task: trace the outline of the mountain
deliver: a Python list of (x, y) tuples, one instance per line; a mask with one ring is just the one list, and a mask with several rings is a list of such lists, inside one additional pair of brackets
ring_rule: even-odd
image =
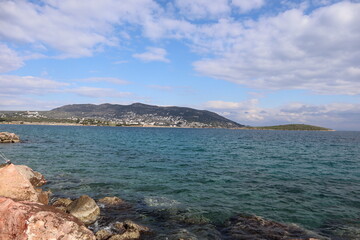
[(139, 103), (135, 103), (130, 105), (106, 104), (97, 105), (91, 104), (80, 104), (66, 105), (43, 113), (46, 117), (56, 119), (76, 119), (79, 121), (93, 121), (110, 122), (117, 125), (140, 125), (161, 126), (184, 127), (205, 127), (228, 128), (238, 128), (244, 126), (219, 115), (213, 112), (183, 107), (163, 107)]

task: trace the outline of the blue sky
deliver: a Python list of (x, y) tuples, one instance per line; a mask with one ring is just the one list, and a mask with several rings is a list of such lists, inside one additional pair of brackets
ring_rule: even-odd
[(101, 0), (76, 1), (72, 0), (16, 1), (0, 1), (0, 110), (47, 110), (67, 104), (78, 103), (109, 103), (128, 104), (136, 102), (165, 106), (183, 106), (210, 110), (243, 124), (256, 126), (291, 123), (301, 123), (319, 125), (340, 130), (360, 130), (360, 1), (310, 0), (306, 1), (234, 0)]

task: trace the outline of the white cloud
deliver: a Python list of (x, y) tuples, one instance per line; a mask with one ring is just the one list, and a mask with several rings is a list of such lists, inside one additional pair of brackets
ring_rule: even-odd
[(47, 94), (51, 92), (57, 92), (62, 88), (68, 86), (68, 84), (47, 79), (37, 77), (29, 76), (24, 76), (4, 75), (0, 75), (0, 94), (7, 95), (11, 95), (16, 98), (19, 95), (34, 94), (38, 95)]
[(96, 0), (83, 1), (61, 0), (46, 0), (39, 4), (28, 1), (14, 0), (16, 1), (0, 1), (0, 39), (30, 44), (37, 51), (56, 50), (60, 52), (61, 57), (70, 57), (91, 56), (93, 52), (101, 50), (102, 46), (113, 46), (118, 44), (120, 38), (127, 39), (128, 35), (120, 34), (116, 35), (114, 29), (115, 25), (120, 26), (124, 25), (128, 23), (141, 25), (147, 19), (152, 17), (156, 12), (161, 10), (155, 2), (151, 0), (125, 0), (120, 2), (115, 0), (98, 1)]
[[(131, 41), (139, 34), (152, 40), (174, 39), (183, 41), (197, 53), (204, 54), (200, 60), (194, 63), (195, 70), (204, 75), (258, 89), (304, 89), (323, 94), (344, 94), (355, 95), (360, 94), (359, 69), (360, 55), (360, 3), (345, 1), (331, 5), (333, 1), (316, 0), (307, 5), (329, 5), (315, 10), (302, 8), (289, 10), (276, 15), (267, 14), (257, 20), (238, 20), (231, 15), (237, 7), (246, 12), (265, 5), (265, 0), (246, 1), (242, 0), (191, 1), (187, 0), (174, 0), (171, 4), (182, 17), (176, 19), (174, 14), (152, 0), (125, 0), (121, 1), (111, 0), (98, 1), (46, 0), (38, 4), (34, 1), (12, 0), (14, 1), (0, 1), (0, 41), (11, 42), (14, 47), (17, 43), (23, 49), (27, 49), (27, 54), (18, 54), (7, 46), (0, 43), (0, 72), (15, 70), (23, 65), (23, 60), (54, 55), (58, 57), (71, 57), (90, 56), (108, 46), (119, 46), (125, 41)], [(156, 61), (169, 62), (165, 48), (152, 47), (143, 53), (134, 54), (133, 57), (146, 61)], [(28, 55), (22, 58), (18, 55)]]
[(265, 6), (265, 0), (233, 0), (231, 1), (233, 5), (239, 8), (242, 13), (250, 11), (254, 9), (261, 8), (264, 4)]
[(120, 98), (127, 97), (131, 95), (131, 93), (125, 92), (120, 92), (114, 89), (108, 88), (85, 87), (84, 87), (79, 87), (77, 88), (65, 90), (67, 91), (65, 92), (74, 93), (84, 97), (99, 98)]
[(147, 62), (155, 61), (166, 62), (170, 62), (170, 60), (166, 58), (167, 53), (165, 49), (162, 48), (148, 47), (146, 52), (138, 54), (133, 54), (133, 57), (141, 60)]
[(92, 78), (79, 79), (76, 81), (85, 82), (101, 82), (106, 82), (119, 85), (129, 84), (129, 82), (125, 80), (117, 78), (111, 77), (90, 77)]
[[(5, 110), (14, 111), (36, 110), (49, 110), (66, 104), (64, 102), (52, 101), (46, 100), (48, 101), (34, 99), (34, 98), (19, 96), (16, 99), (5, 95), (5, 96), (0, 94), (0, 107), (1, 111), (7, 111)], [(69, 104), (71, 103), (66, 103)]]
[(170, 86), (156, 85), (150, 85), (147, 87), (154, 89), (164, 91), (170, 91), (174, 90), (174, 87)]
[[(101, 88), (84, 86), (78, 87), (77, 85), (65, 83), (48, 79), (30, 76), (0, 75), (0, 105), (3, 110), (6, 109), (14, 110), (18, 109), (30, 109), (31, 106), (38, 110), (41, 109), (49, 109), (64, 104), (66, 94), (75, 94), (79, 96), (97, 99), (122, 98), (131, 96), (133, 94), (126, 92), (122, 92), (109, 88)], [(50, 97), (52, 98), (61, 99), (54, 102), (42, 100), (42, 97)], [(120, 79), (107, 79), (105, 80), (118, 82)], [(100, 79), (92, 79), (96, 81)]]
[(207, 107), (215, 109), (228, 109), (226, 110), (233, 109), (241, 109), (248, 108), (257, 104), (259, 100), (255, 99), (250, 99), (250, 100), (242, 102), (235, 102), (217, 101), (208, 101), (206, 105)]
[[(195, 70), (207, 76), (229, 81), (258, 89), (305, 89), (322, 94), (344, 94), (353, 95), (360, 94), (360, 82), (356, 73), (360, 60), (360, 14), (360, 4), (348, 2), (343, 2), (318, 9), (307, 15), (299, 9), (290, 10), (273, 17), (262, 18), (255, 22), (247, 22), (241, 23), (233, 21), (223, 21), (216, 24), (213, 31), (208, 27), (203, 27), (197, 36), (192, 37), (196, 48), (216, 56), (201, 60), (194, 63)], [(218, 34), (217, 29), (221, 29)]]
[(180, 12), (181, 15), (185, 16), (190, 19), (204, 19), (202, 18), (211, 19), (222, 17), (227, 15), (230, 13), (231, 9), (228, 3), (228, 0), (213, 0), (210, 2), (207, 0), (175, 0), (175, 4), (178, 8)]
[(236, 121), (242, 124), (254, 126), (262, 126), (297, 123), (316, 125), (335, 129), (346, 130), (360, 130), (358, 123), (360, 119), (360, 104), (348, 103), (335, 103), (319, 105), (313, 104), (291, 103), (275, 108), (264, 108), (259, 106), (260, 103), (258, 99), (249, 99), (249, 100), (241, 102), (210, 101), (204, 104), (206, 108), (216, 112)]
[(14, 70), (15, 70), (23, 66), (23, 62), (21, 58), (21, 57), (18, 56), (17, 53), (5, 45), (0, 42), (0, 73), (8, 72)]

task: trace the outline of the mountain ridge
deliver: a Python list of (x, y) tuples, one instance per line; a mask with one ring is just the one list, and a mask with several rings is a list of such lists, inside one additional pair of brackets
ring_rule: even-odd
[(170, 106), (163, 106), (149, 105), (141, 103), (135, 103), (127, 105), (105, 103), (100, 105), (92, 104), (76, 104), (66, 105), (50, 110), (43, 114), (50, 118), (62, 118), (95, 119), (102, 121), (110, 121), (118, 125), (146, 125), (161, 126), (184, 127), (203, 127), (226, 128), (237, 128), (244, 127), (244, 125), (235, 122), (208, 110), (200, 110), (186, 107)]

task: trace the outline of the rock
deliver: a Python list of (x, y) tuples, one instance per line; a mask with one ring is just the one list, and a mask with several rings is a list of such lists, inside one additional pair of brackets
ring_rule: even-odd
[(7, 216), (5, 217), (0, 217), (0, 239), (13, 240), (31, 240), (29, 239), (38, 240), (57, 239), (70, 240), (95, 240), (94, 234), (88, 229), (76, 218), (68, 214), (58, 211), (54, 207), (32, 202), (24, 201), (15, 201), (9, 198), (0, 197), (0, 216)]
[(57, 209), (62, 211), (65, 212), (66, 212), (66, 208), (73, 202), (70, 198), (59, 198), (51, 205), (53, 206), (57, 208)]
[(20, 139), (16, 134), (7, 132), (0, 132), (0, 143), (16, 143), (20, 142)]
[(123, 200), (119, 198), (114, 196), (115, 197), (105, 197), (101, 199), (98, 200), (98, 202), (109, 206), (114, 206), (119, 205), (124, 203), (124, 201)]
[[(17, 166), (13, 164), (8, 164), (0, 169), (0, 196), (12, 198), (18, 200), (37, 202), (48, 204), (48, 200), (50, 192), (44, 192), (40, 189), (34, 188), (37, 186), (42, 184), (45, 180), (41, 174), (33, 171), (29, 168), (25, 166)], [(36, 186), (31, 183), (33, 182)]]
[(100, 209), (97, 205), (95, 201), (87, 195), (84, 195), (79, 198), (71, 203), (71, 204), (67, 206), (66, 211), (81, 220), (84, 224), (89, 225), (95, 222), (99, 216), (100, 214)]
[(47, 182), (42, 174), (33, 170), (27, 166), (23, 165), (15, 165), (16, 169), (25, 177), (29, 180), (34, 187), (39, 187), (45, 185)]
[(150, 231), (151, 230), (147, 227), (139, 225), (129, 220), (127, 220), (123, 222), (118, 222), (113, 225), (113, 227), (119, 234), (114, 235), (109, 239), (111, 240), (115, 240), (134, 239), (139, 239), (142, 233), (149, 233)]
[(250, 215), (238, 215), (238, 216), (231, 218), (227, 224), (227, 227), (222, 231), (226, 237), (225, 239), (234, 239), (232, 240), (240, 239), (244, 240), (251, 239), (271, 239), (278, 240), (286, 239), (307, 240), (311, 240), (328, 239), (328, 238), (320, 236), (315, 233), (306, 230), (299, 227), (295, 225), (290, 225), (279, 223), (274, 221), (266, 220), (258, 216)]
[(109, 230), (105, 229), (100, 229), (102, 230), (97, 231), (95, 235), (96, 236), (96, 240), (105, 240), (109, 239), (112, 235), (112, 234)]

